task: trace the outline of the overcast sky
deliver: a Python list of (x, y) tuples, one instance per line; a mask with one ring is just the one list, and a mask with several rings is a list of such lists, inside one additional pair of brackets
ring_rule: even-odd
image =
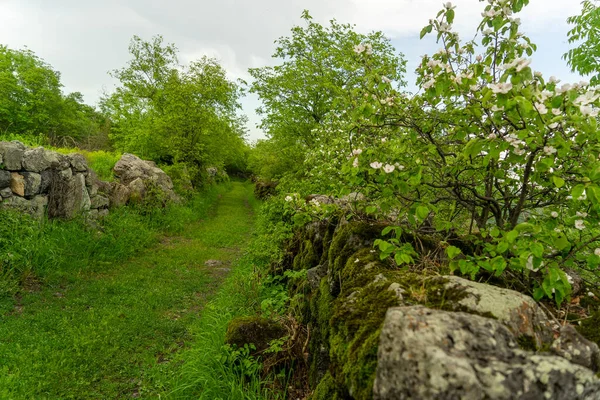
[[(124, 66), (129, 59), (127, 48), (133, 34), (149, 40), (155, 34), (162, 34), (167, 42), (175, 43), (180, 51), (180, 60), (186, 62), (207, 55), (218, 58), (233, 79), (242, 78), (248, 80), (247, 68), (273, 64), (274, 39), (287, 34), (292, 26), (301, 23), (300, 14), (307, 8), (318, 23), (334, 19), (355, 24), (358, 31), (381, 30), (389, 37), (398, 51), (404, 53), (408, 61), (408, 87), (414, 87), (414, 70), (422, 55), (435, 52), (440, 47), (432, 40), (418, 40), (419, 32), (444, 4), (439, 0), (163, 0), (0, 0), (0, 43), (13, 48), (29, 48), (60, 72), (67, 92), (80, 91), (88, 104), (95, 104), (104, 90), (110, 91), (115, 84), (106, 72)], [(566, 17), (580, 12), (580, 0), (530, 0), (530, 4), (522, 13), (522, 29), (539, 47), (533, 58), (532, 68), (568, 81), (577, 81), (581, 78), (570, 72), (561, 56), (569, 47), (566, 40)], [(475, 0), (455, 0), (457, 16), (455, 26), (463, 39), (471, 38), (485, 4)], [(249, 97), (243, 100), (244, 111), (251, 118), (248, 127), (252, 140), (263, 134), (255, 127), (259, 120), (253, 110), (259, 105), (257, 98)]]

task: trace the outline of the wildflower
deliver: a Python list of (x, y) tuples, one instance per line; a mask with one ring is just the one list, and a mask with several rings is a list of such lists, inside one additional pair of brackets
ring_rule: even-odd
[(375, 162), (370, 163), (371, 168), (375, 169), (379, 169), (384, 165), (380, 162), (375, 161)]
[(483, 58), (481, 55), (477, 55), (476, 57), (476, 61), (479, 62), (481, 62)]
[(553, 211), (552, 210), (551, 215), (553, 218), (558, 218), (559, 214), (557, 213), (559, 212)]
[(499, 94), (497, 93), (507, 94), (512, 88), (512, 84), (510, 83), (499, 83), (497, 84), (489, 84), (488, 86), (493, 92), (494, 93)]
[(577, 211), (576, 214), (576, 216), (584, 218), (585, 218), (589, 215), (585, 212), (581, 212)]
[(491, 109), (491, 111), (496, 112), (503, 111), (504, 109), (503, 105), (502, 107), (498, 107), (497, 105), (493, 105)]
[(383, 76), (382, 77), (382, 81), (385, 83), (389, 83), (387, 84), (391, 83), (391, 79), (387, 78), (389, 77)]
[(552, 109), (552, 114), (556, 116), (560, 115), (563, 112), (559, 109), (555, 108)]
[(579, 230), (581, 230), (585, 229), (585, 222), (582, 220), (576, 220), (575, 223), (575, 228)]
[(558, 128), (559, 125), (560, 124), (556, 122), (549, 125), (549, 127), (550, 129), (554, 129)]
[(550, 146), (545, 146), (543, 149), (544, 153), (548, 155), (550, 155), (556, 153), (557, 151), (554, 147)]
[(363, 150), (359, 148), (358, 149), (354, 149), (352, 152), (352, 155), (356, 156), (362, 154)]
[(549, 79), (549, 83), (554, 84), (556, 84), (560, 82), (560, 80), (554, 76), (551, 76)]
[(445, 23), (441, 23), (438, 29), (440, 33), (441, 32), (450, 32), (452, 28), (450, 24)]
[(498, 138), (496, 137), (498, 136), (494, 133), (490, 133), (492, 134), (489, 134), (487, 138), (491, 140)]
[(287, 202), (291, 202), (293, 199), (292, 197), (288, 195), (288, 196), (285, 197), (285, 201)]
[(381, 138), (381, 142), (384, 143), (387, 141), (387, 138), (383, 137), (385, 138)]
[(600, 248), (596, 248), (594, 251), (594, 253), (596, 256), (600, 256)]
[(359, 162), (358, 158), (354, 158), (353, 163), (354, 164), (352, 164), (354, 168), (358, 168), (359, 166)]
[(383, 167), (384, 172), (388, 174), (394, 171), (396, 166), (387, 164)]

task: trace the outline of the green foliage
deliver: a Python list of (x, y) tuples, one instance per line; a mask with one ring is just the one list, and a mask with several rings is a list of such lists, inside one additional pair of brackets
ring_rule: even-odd
[(12, 50), (0, 44), (0, 135), (12, 134), (20, 137), (42, 137), (44, 141), (57, 145), (74, 144), (86, 138), (99, 133), (105, 125), (105, 119), (94, 108), (84, 104), (81, 93), (63, 94), (59, 73), (29, 50)]
[[(264, 174), (269, 178), (277, 178), (286, 172), (303, 174), (308, 166), (304, 159), (307, 151), (315, 149), (328, 140), (321, 131), (317, 132), (316, 128), (327, 125), (328, 116), (347, 112), (355, 106), (355, 89), (365, 84), (373, 86), (373, 82), (365, 82), (364, 75), (368, 72), (375, 72), (401, 84), (405, 66), (402, 55), (396, 55), (391, 45), (381, 32), (373, 32), (367, 35), (356, 33), (351, 25), (330, 21), (330, 26), (323, 26), (313, 21), (307, 10), (301, 15), (307, 26), (291, 28), (291, 36), (276, 40), (277, 48), (273, 56), (283, 63), (273, 67), (254, 68), (249, 70), (253, 80), (249, 91), (258, 95), (264, 105), (256, 111), (263, 116), (261, 127), (271, 138), (269, 142), (257, 144), (254, 150), (258, 155), (251, 158), (255, 174)], [(368, 48), (367, 52), (371, 55), (367, 64), (362, 63), (363, 56), (355, 52), (356, 48), (365, 44)], [(330, 135), (347, 135), (336, 131)]]
[(166, 164), (185, 163), (195, 184), (199, 183), (209, 167), (223, 168), (227, 164), (235, 171), (244, 169), (247, 147), (243, 139), (243, 118), (238, 116), (240, 90), (236, 84), (228, 80), (224, 69), (213, 59), (204, 57), (185, 66), (178, 63), (176, 47), (172, 44), (164, 45), (161, 36), (155, 36), (149, 43), (134, 35), (129, 48), (132, 58), (126, 67), (112, 72), (112, 76), (118, 79), (121, 83), (114, 93), (101, 99), (101, 107), (112, 119), (111, 137), (116, 148), (124, 152), (132, 152), (142, 157)]
[(581, 2), (582, 6), (581, 14), (569, 17), (567, 20), (573, 27), (568, 33), (568, 41), (572, 44), (577, 44), (577, 46), (569, 50), (563, 57), (567, 62), (573, 72), (577, 72), (583, 75), (592, 75), (591, 80), (591, 84), (595, 85), (600, 83), (600, 32), (597, 27), (600, 26), (600, 8), (597, 0), (585, 0)]

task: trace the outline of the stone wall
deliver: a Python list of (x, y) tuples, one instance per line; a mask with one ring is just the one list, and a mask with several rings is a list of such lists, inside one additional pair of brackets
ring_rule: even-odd
[[(272, 267), (272, 273), (282, 275), (288, 270), (306, 271), (306, 279), (288, 280), (289, 293), (309, 334), (308, 343), (309, 378), (313, 399), (489, 399), (600, 399), (600, 380), (596, 374), (600, 369), (600, 351), (597, 344), (585, 339), (569, 324), (563, 326), (551, 317), (530, 297), (515, 291), (444, 274), (444, 259), (431, 259), (429, 264), (400, 269), (380, 258), (373, 246), (385, 225), (372, 222), (347, 222), (344, 216), (310, 224), (298, 231), (288, 247), (284, 261)], [(421, 252), (432, 257), (438, 245), (433, 238), (404, 236), (402, 240), (418, 243)], [(589, 309), (600, 309), (599, 300), (586, 295), (584, 301)]]
[(107, 214), (109, 205), (106, 196), (99, 193), (95, 175), (88, 167), (86, 160), (82, 155), (77, 153), (65, 155), (39, 147), (35, 148), (29, 148), (17, 141), (11, 142), (0, 142), (0, 186), (1, 206), (17, 209), (41, 217), (47, 212), (50, 217), (72, 218), (82, 213), (92, 213), (97, 216)]
[(109, 212), (109, 208), (123, 206), (130, 202), (140, 201), (149, 195), (156, 196), (165, 202), (177, 200), (171, 180), (164, 172), (151, 162), (142, 160), (132, 154), (124, 154), (113, 170), (119, 181), (111, 182), (101, 181), (89, 167), (85, 158), (80, 154), (76, 153), (65, 155), (39, 147), (29, 148), (17, 141), (0, 143), (0, 207), (20, 210), (41, 218), (47, 213), (48, 217), (70, 219), (80, 215), (84, 215), (92, 218), (105, 217)]

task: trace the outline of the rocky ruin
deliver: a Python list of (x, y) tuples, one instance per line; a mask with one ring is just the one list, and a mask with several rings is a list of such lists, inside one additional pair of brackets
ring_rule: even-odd
[(131, 202), (140, 201), (150, 194), (160, 197), (165, 201), (177, 200), (171, 180), (164, 172), (151, 162), (142, 160), (132, 154), (124, 154), (115, 167), (114, 172), (118, 180), (113, 182), (104, 182), (99, 179), (94, 171), (90, 169), (84, 156), (76, 153), (66, 155), (40, 147), (30, 148), (17, 141), (0, 142), (0, 206), (25, 212), (40, 218), (47, 214), (49, 218), (71, 219), (81, 215), (91, 218), (100, 218), (108, 215), (110, 207), (119, 207)]

